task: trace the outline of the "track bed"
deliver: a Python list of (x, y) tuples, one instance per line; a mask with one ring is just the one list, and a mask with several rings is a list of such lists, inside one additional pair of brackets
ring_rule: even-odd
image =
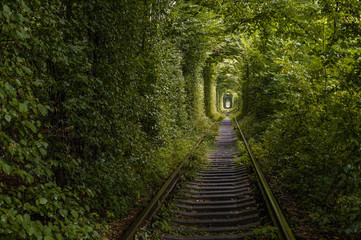
[(192, 181), (187, 183), (182, 190), (182, 198), (176, 200), (177, 209), (174, 213), (175, 217), (170, 220), (173, 222), (173, 234), (163, 234), (162, 239), (176, 240), (177, 239), (205, 239), (209, 240), (214, 239), (241, 239), (252, 236), (252, 228), (256, 227), (260, 225), (260, 221), (258, 205), (255, 200), (255, 196), (251, 190), (251, 184), (249, 180), (249, 171), (244, 167), (239, 165), (234, 162), (235, 157), (239, 154), (237, 148), (237, 136), (232, 127), (232, 121), (228, 119), (222, 121), (220, 128), (220, 133), (216, 140), (215, 149), (209, 153), (209, 160), (202, 170), (198, 172), (197, 177)]

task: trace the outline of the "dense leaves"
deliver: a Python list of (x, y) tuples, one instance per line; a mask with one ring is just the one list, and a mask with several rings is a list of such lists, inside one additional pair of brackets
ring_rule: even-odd
[(242, 37), (238, 41), (242, 56), (239, 62), (241, 68), (240, 75), (242, 82), (242, 109), (243, 123), (252, 137), (263, 145), (263, 164), (269, 175), (293, 192), (299, 198), (299, 204), (307, 208), (314, 223), (322, 226), (323, 230), (336, 234), (360, 233), (360, 208), (356, 207), (361, 200), (360, 183), (361, 152), (360, 147), (360, 53), (360, 1), (333, 1), (327, 0), (314, 2), (296, 1), (273, 1), (269, 2), (249, 1), (240, 7), (241, 11), (232, 12), (234, 18), (244, 19), (238, 24), (239, 29), (246, 29), (247, 35), (236, 34)]
[(223, 96), (230, 93), (233, 97), (233, 109), (241, 118), (247, 132), (261, 147), (262, 164), (274, 181), (278, 180), (298, 197), (299, 201), (309, 212), (313, 223), (334, 234), (346, 234), (359, 233), (361, 218), (359, 206), (361, 201), (360, 184), (361, 150), (360, 141), (360, 63), (361, 55), (360, 2), (355, 0), (290, 1), (286, 0), (262, 1), (169, 1), (111, 1), (5, 0), (0, 3), (0, 170), (0, 237), (6, 239), (64, 239), (97, 238), (100, 227), (96, 222), (126, 215), (128, 210), (143, 203), (161, 183), (189, 150), (196, 137), (202, 133), (210, 119), (220, 118), (223, 107)]
[(0, 96), (1, 100), (0, 117), (0, 140), (2, 145), (0, 155), (0, 239), (78, 239), (99, 237), (96, 221), (124, 216), (129, 209), (146, 200), (190, 149), (192, 144), (208, 122), (203, 109), (203, 85), (201, 71), (211, 45), (210, 26), (201, 27), (201, 22), (214, 18), (203, 9), (197, 18), (189, 18), (200, 9), (188, 3), (176, 5), (171, 1), (136, 1), (132, 3), (125, 1), (66, 1), (10, 0), (0, 2)]

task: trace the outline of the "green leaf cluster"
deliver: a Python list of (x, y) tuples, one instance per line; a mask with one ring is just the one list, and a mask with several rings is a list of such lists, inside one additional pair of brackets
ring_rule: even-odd
[(72, 239), (99, 238), (97, 222), (126, 215), (128, 210), (139, 205), (154, 192), (190, 149), (197, 136), (202, 135), (209, 120), (204, 113), (202, 67), (212, 48), (217, 18), (207, 6), (191, 4), (186, 1), (177, 3), (170, 1), (82, 1), (4, 0), (0, 4), (0, 141), (2, 146), (0, 150), (0, 239)]
[(358, 1), (340, 1), (326, 0), (313, 2), (276, 0), (271, 2), (255, 1), (239, 1), (237, 10), (227, 5), (224, 10), (230, 14), (227, 25), (235, 36), (233, 41), (241, 53), (237, 56), (241, 81), (242, 100), (240, 113), (247, 130), (247, 135), (252, 137), (262, 144), (264, 151), (262, 164), (269, 176), (280, 182), (299, 198), (299, 203), (308, 209), (314, 222), (321, 225), (325, 231), (341, 234), (360, 233), (360, 209), (355, 207), (361, 198), (360, 185), (360, 160), (361, 154), (359, 140), (361, 136), (360, 127), (360, 85), (360, 55), (361, 37), (360, 18), (361, 6)]

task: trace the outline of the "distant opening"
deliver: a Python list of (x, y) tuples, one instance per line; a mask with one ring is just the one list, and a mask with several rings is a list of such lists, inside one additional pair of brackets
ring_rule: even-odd
[(231, 104), (230, 101), (227, 101), (226, 103), (226, 107), (227, 109), (230, 108)]
[(231, 109), (233, 106), (233, 95), (231, 94), (225, 94), (223, 97), (223, 108), (226, 109)]

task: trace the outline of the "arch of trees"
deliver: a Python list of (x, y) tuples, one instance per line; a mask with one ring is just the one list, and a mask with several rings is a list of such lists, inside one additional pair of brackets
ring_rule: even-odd
[(292, 193), (313, 222), (335, 235), (358, 234), (361, 228), (361, 170), (361, 110), (360, 82), (361, 64), (361, 31), (360, 26), (361, 2), (357, 0), (290, 1), (286, 0), (264, 1), (147, 0), (134, 2), (114, 0), (84, 1), (3, 0), (0, 4), (0, 200), (0, 239), (63, 239), (96, 238), (102, 230), (100, 219), (122, 218), (158, 187), (191, 147), (193, 143), (211, 121), (222, 117), (224, 94), (231, 93), (233, 97), (233, 113), (242, 119), (241, 123), (254, 145), (254, 149), (271, 181)]

